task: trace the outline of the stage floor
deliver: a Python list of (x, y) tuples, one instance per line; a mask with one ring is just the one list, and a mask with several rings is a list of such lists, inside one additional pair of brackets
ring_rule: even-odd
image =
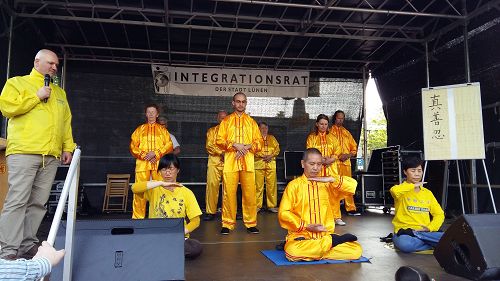
[[(394, 280), (394, 274), (400, 266), (409, 265), (416, 266), (428, 273), (431, 278), (440, 281), (468, 280), (463, 278), (446, 273), (439, 265), (433, 255), (413, 254), (400, 253), (385, 247), (385, 243), (379, 242), (379, 237), (385, 237), (392, 229), (392, 215), (383, 214), (381, 210), (369, 210), (359, 217), (343, 216), (348, 225), (335, 227), (337, 233), (351, 233), (356, 234), (363, 248), (363, 256), (371, 259), (371, 263), (351, 264), (327, 264), (311, 265), (277, 266), (261, 254), (260, 250), (271, 250), (284, 239), (286, 232), (278, 225), (277, 214), (264, 212), (258, 214), (258, 226), (260, 234), (247, 234), (242, 221), (238, 221), (237, 228), (228, 235), (224, 236), (219, 233), (221, 227), (220, 218), (208, 222), (202, 221), (200, 227), (192, 234), (192, 238), (198, 239), (203, 245), (204, 249), (203, 253), (197, 260), (187, 260), (185, 266), (186, 280), (193, 281), (198, 281), (273, 280), (298, 280), (302, 281), (315, 280)], [(50, 221), (44, 221), (39, 233), (40, 238), (44, 237), (50, 226)], [(103, 215), (102, 218), (129, 218), (128, 214)]]

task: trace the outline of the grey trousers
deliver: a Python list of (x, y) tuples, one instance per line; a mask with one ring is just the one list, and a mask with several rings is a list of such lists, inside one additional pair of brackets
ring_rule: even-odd
[(44, 206), (48, 199), (58, 166), (60, 161), (54, 157), (29, 154), (12, 154), (7, 157), (8, 175), (9, 189), (0, 218), (0, 257), (12, 254), (22, 255), (32, 248), (38, 241), (36, 235), (41, 222), (45, 214), (46, 210)]

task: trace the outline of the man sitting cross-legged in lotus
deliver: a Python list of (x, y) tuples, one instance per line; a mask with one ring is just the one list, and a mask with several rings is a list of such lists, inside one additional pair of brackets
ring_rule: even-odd
[(300, 177), (290, 182), (287, 186), (282, 197), (279, 210), (279, 224), (288, 231), (284, 248), (287, 259), (291, 261), (331, 259), (338, 260), (351, 260), (360, 259), (362, 252), (361, 245), (356, 241), (357, 237), (351, 234), (338, 235), (334, 233), (335, 225), (331, 201), (355, 193), (357, 182), (349, 177), (318, 177), (323, 165), (323, 160), (320, 151), (314, 148), (310, 148), (305, 151), (301, 164), (305, 173)]

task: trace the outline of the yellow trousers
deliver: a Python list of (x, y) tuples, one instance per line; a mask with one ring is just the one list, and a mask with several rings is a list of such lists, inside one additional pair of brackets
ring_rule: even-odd
[(217, 165), (208, 165), (207, 170), (207, 174), (206, 197), (206, 214), (215, 214), (217, 210), (218, 199), (219, 197), (220, 183), (222, 178), (223, 172), (223, 166)]
[[(132, 218), (135, 219), (143, 219), (145, 218), (146, 210), (146, 206), (147, 200), (144, 199), (139, 197), (134, 194), (132, 208), (133, 206)], [(141, 182), (148, 181), (152, 178), (154, 180), (162, 180), (161, 176), (157, 171), (153, 171), (149, 170), (148, 171), (138, 172), (135, 173), (135, 182)]]
[[(354, 195), (347, 195), (341, 198), (340, 199), (340, 200), (344, 199), (344, 202), (346, 211), (356, 211), (356, 206), (354, 200)], [(338, 164), (339, 175), (352, 177), (351, 166), (339, 164), (339, 166)], [(340, 202), (332, 204), (332, 207), (334, 211), (334, 215), (335, 219), (341, 218)]]
[(332, 248), (332, 239), (330, 235), (326, 235), (318, 239), (310, 239), (297, 241), (295, 240), (286, 241), (285, 248), (285, 253), (288, 260), (293, 261), (306, 261), (326, 259), (339, 260), (355, 260), (360, 258), (362, 253), (362, 246), (357, 242), (348, 242), (340, 244)]
[(237, 203), (237, 191), (238, 183), (241, 183), (242, 195), (242, 207), (244, 224), (246, 228), (257, 226), (256, 192), (255, 183), (255, 172), (239, 171), (237, 172), (223, 172), (223, 191), (222, 214), (222, 227), (230, 228), (230, 230), (234, 229), (236, 223)]
[(255, 172), (255, 177), (257, 208), (258, 209), (262, 208), (263, 203), (263, 199), (264, 181), (266, 186), (266, 202), (268, 208), (275, 208), (277, 205), (277, 181), (276, 170), (272, 169), (256, 169)]

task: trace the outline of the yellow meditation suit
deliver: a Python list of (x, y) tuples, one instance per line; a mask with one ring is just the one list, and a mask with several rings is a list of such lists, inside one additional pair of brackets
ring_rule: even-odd
[[(352, 175), (351, 160), (349, 159), (342, 161), (338, 158), (341, 154), (357, 154), (357, 144), (349, 131), (342, 126), (333, 125), (330, 130), (330, 134), (337, 140), (340, 146), (340, 152), (337, 156), (335, 163), (338, 167), (339, 173), (342, 176), (347, 176), (351, 177)], [(356, 211), (356, 207), (353, 196), (347, 196), (344, 198), (346, 211)], [(338, 218), (340, 218), (340, 208), (338, 211)]]
[[(326, 132), (322, 133), (318, 132), (319, 133), (312, 133), (308, 135), (306, 142), (306, 148), (314, 148), (318, 149), (321, 153), (323, 157), (332, 157), (336, 158), (340, 151), (340, 147), (336, 139), (330, 134)], [(332, 164), (328, 166), (324, 165), (320, 176), (333, 176), (339, 174), (337, 166), (334, 161)]]
[[(313, 181), (309, 181), (305, 175), (302, 176), (291, 181), (287, 186), (282, 197), (279, 210), (279, 220), (281, 227), (285, 228), (288, 232), (286, 239), (285, 252), (287, 259), (291, 261), (307, 260), (334, 259), (340, 260), (355, 259), (359, 259), (362, 253), (361, 245), (357, 242), (348, 242), (340, 244), (332, 248), (332, 241), (331, 234), (333, 234), (335, 229), (334, 216), (330, 201), (337, 200), (346, 194), (353, 194), (356, 188), (357, 183), (353, 178), (334, 176), (336, 182), (330, 183), (325, 183)], [(321, 224), (328, 230), (325, 232), (310, 232), (305, 228), (310, 224)]]
[(206, 195), (206, 214), (215, 214), (217, 210), (217, 206), (219, 194), (220, 184), (222, 178), (224, 165), (224, 158), (223, 153), (225, 152), (216, 145), (216, 139), (219, 129), (219, 125), (209, 128), (206, 135), (206, 150), (208, 154), (207, 174)]
[[(332, 157), (336, 158), (340, 153), (340, 145), (333, 135), (327, 132), (323, 133), (318, 132), (309, 134), (306, 141), (306, 148), (314, 148), (318, 149), (321, 153), (323, 157)], [(332, 176), (339, 175), (338, 166), (334, 161), (332, 164), (328, 166), (324, 165), (320, 176)], [(337, 202), (332, 201), (332, 206), (334, 213), (335, 218), (340, 218), (340, 200), (342, 200), (342, 196)]]
[[(244, 112), (239, 116), (235, 111), (224, 119), (219, 126), (219, 130), (216, 139), (216, 143), (224, 152), (223, 185), (222, 227), (225, 227), (231, 230), (235, 228), (237, 207), (237, 199), (236, 194), (239, 181), (242, 189), (242, 202), (243, 220), (246, 228), (257, 226), (256, 196), (254, 160), (254, 154), (261, 149), (261, 134), (256, 121)], [(251, 145), (249, 152), (241, 158), (237, 159), (237, 152), (233, 146), (234, 142), (247, 145)]]
[[(149, 181), (150, 177), (155, 180), (161, 180), (161, 176), (157, 173), (158, 162), (161, 157), (166, 154), (173, 151), (173, 145), (168, 132), (164, 126), (157, 123), (150, 124), (146, 123), (136, 128), (131, 137), (130, 150), (131, 154), (136, 158), (135, 182), (142, 182)], [(133, 209), (132, 218), (137, 219), (142, 219), (145, 217), (146, 209), (146, 200), (140, 198), (134, 194), (133, 203)], [(155, 152), (156, 161), (152, 163), (144, 158), (150, 150)]]
[[(268, 134), (266, 138), (262, 137), (262, 149), (255, 154), (255, 174), (257, 209), (262, 208), (263, 202), (264, 179), (266, 184), (266, 202), (268, 208), (275, 208), (277, 205), (277, 186), (276, 163), (276, 158), (279, 154), (280, 150), (279, 144), (275, 137)], [(271, 161), (267, 163), (264, 161), (262, 157), (268, 155), (272, 155), (273, 157)]]

